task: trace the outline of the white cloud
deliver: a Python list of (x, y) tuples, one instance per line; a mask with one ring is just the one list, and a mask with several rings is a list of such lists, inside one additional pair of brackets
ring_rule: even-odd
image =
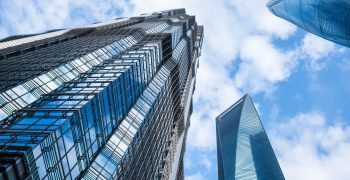
[(246, 38), (241, 47), (241, 55), (240, 55), (242, 62), (238, 71), (235, 78), (235, 82), (237, 86), (244, 89), (254, 93), (254, 92), (267, 91), (272, 88), (275, 83), (282, 81), (289, 77), (296, 63), (295, 59), (293, 57), (293, 52), (283, 52), (273, 45), (268, 37), (264, 36), (251, 36)]
[(52, 29), (58, 28), (77, 27), (93, 23), (95, 21), (104, 21), (113, 19), (120, 16), (120, 12), (129, 11), (130, 6), (128, 6), (124, 0), (112, 1), (95, 1), (73, 0), (52, 0), (36, 2), (38, 1), (20, 0), (15, 0), (13, 1), (2, 1), (2, 9), (1, 18), (3, 23), (0, 29), (0, 36), (4, 37), (10, 34), (26, 34), (37, 33)]
[[(2, 26), (1, 29), (6, 28), (11, 30), (13, 34), (28, 34), (35, 33), (46, 30), (50, 28), (61, 28), (64, 26), (64, 22), (69, 17), (68, 10), (69, 10), (67, 1), (57, 1), (36, 3), (33, 1), (24, 1), (18, 0), (16, 1), (4, 1), (2, 5), (3, 9), (2, 14), (2, 18), (4, 21), (9, 23), (5, 25), (7, 26)], [(5, 36), (8, 34), (1, 34), (1, 36)], [(9, 31), (6, 32), (10, 33)]]
[(212, 168), (212, 163), (208, 158), (204, 157), (203, 157), (200, 162), (201, 166), (202, 164), (209, 172)]
[(227, 2), (235, 12), (235, 16), (239, 17), (236, 27), (241, 27), (241, 29), (244, 24), (244, 29), (250, 33), (256, 33), (274, 36), (278, 37), (282, 39), (286, 39), (290, 36), (296, 31), (296, 27), (294, 25), (274, 16), (266, 7), (267, 0), (252, 0), (248, 1), (244, 0), (232, 0)]
[(229, 71), (221, 65), (217, 65), (211, 61), (213, 57), (206, 55), (206, 52), (203, 52), (203, 55), (200, 60), (200, 66), (198, 70), (196, 84), (196, 88), (195, 93), (193, 98), (195, 107), (191, 119), (191, 125), (188, 138), (188, 143), (189, 147), (212, 150), (216, 148), (215, 121), (216, 116), (217, 116), (242, 96), (241, 92), (237, 89), (235, 87), (232, 80), (229, 76)]
[(345, 59), (340, 60), (339, 66), (342, 71), (350, 71), (350, 59), (343, 58)]
[(310, 70), (314, 71), (318, 71), (323, 69), (325, 67), (326, 63), (325, 59), (329, 56), (329, 54), (336, 50), (334, 43), (317, 36), (310, 33), (307, 33), (302, 41), (302, 45), (301, 50), (299, 56), (306, 56)]
[(350, 171), (348, 171), (348, 163), (350, 160), (350, 127), (341, 123), (336, 119), (332, 119), (328, 122), (323, 114), (315, 112), (311, 112), (309, 113), (300, 113), (286, 122), (277, 124), (270, 132), (271, 136), (270, 135), (271, 142), (276, 151), (281, 167), (286, 179), (294, 179), (303, 180), (316, 179), (320, 180), (337, 179), (341, 180), (350, 178)]
[(194, 148), (210, 150), (214, 150), (216, 147), (216, 141), (215, 124), (215, 120), (214, 122), (215, 117), (211, 116), (207, 116), (206, 114), (193, 112), (191, 119), (191, 125), (188, 133), (189, 133), (187, 141), (188, 145), (190, 148)]
[(307, 33), (304, 38), (303, 41), (302, 48), (303, 52), (311, 58), (314, 59), (318, 59), (326, 57), (334, 48), (334, 43), (317, 36), (310, 33)]
[(196, 174), (188, 176), (185, 177), (186, 180), (204, 180), (208, 178), (205, 178), (202, 174), (198, 173), (197, 173)]

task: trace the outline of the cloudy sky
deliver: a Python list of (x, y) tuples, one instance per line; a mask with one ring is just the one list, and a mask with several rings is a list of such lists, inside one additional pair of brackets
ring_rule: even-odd
[(347, 162), (350, 162), (350, 110), (347, 103), (350, 102), (350, 85), (348, 77), (350, 77), (350, 49), (329, 42), (306, 32), (289, 23), (275, 17), (265, 8), (266, 0), (162, 0), (129, 0), (105, 1), (66, 0), (48, 1), (32, 0), (2, 0), (0, 4), (0, 39), (9, 35), (41, 32), (55, 28), (75, 27), (108, 20), (123, 16), (131, 16), (160, 10), (185, 7), (189, 14), (196, 15), (197, 23), (205, 26), (205, 35), (194, 97), (194, 111), (192, 115), (185, 159), (185, 169), (186, 179), (192, 180), (199, 179), (207, 180), (217, 179), (215, 130), (215, 117), (246, 93), (251, 95), (257, 107), (286, 179), (299, 180), (348, 179), (350, 175)]

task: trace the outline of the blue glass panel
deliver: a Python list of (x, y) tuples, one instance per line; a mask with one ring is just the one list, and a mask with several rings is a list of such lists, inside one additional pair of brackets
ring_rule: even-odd
[(345, 46), (350, 47), (350, 22), (349, 18), (350, 12), (350, 0), (283, 0), (270, 0), (267, 6), (271, 12), (280, 17), (295, 24), (296, 25), (306, 30), (319, 36)]
[(218, 162), (218, 170), (219, 180), (240, 179), (256, 179), (263, 180), (267, 179), (276, 180), (284, 180), (284, 177), (278, 163), (268, 139), (252, 101), (249, 96), (245, 96), (237, 102), (217, 118), (216, 125), (217, 130)]

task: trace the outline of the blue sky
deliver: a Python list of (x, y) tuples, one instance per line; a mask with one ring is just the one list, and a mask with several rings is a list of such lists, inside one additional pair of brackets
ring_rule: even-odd
[(112, 19), (123, 16), (131, 16), (166, 9), (185, 7), (188, 13), (195, 15), (199, 24), (204, 25), (204, 43), (197, 76), (196, 90), (194, 96), (194, 110), (191, 121), (185, 158), (186, 179), (192, 180), (199, 179), (217, 179), (215, 127), (215, 117), (246, 93), (251, 95), (257, 107), (264, 125), (286, 178), (300, 180), (319, 179), (348, 179), (350, 175), (347, 164), (350, 160), (350, 111), (348, 106), (350, 87), (349, 79), (350, 75), (350, 53), (349, 49), (319, 38), (304, 31), (285, 21), (273, 16), (265, 6), (267, 0), (177, 0), (161, 1), (157, 0), (105, 1), (65, 0), (49, 1), (14, 0), (0, 2), (0, 37), (16, 34), (41, 32), (55, 28), (75, 27)]

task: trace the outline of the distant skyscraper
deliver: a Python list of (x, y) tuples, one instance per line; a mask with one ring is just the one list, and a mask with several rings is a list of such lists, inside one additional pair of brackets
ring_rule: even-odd
[(132, 179), (184, 179), (183, 158), (189, 121), (192, 110), (192, 96), (194, 89), (195, 79), (203, 38), (203, 26), (197, 26), (195, 17), (187, 15), (184, 9), (175, 9), (127, 18), (119, 18), (111, 21), (73, 29), (54, 30), (40, 34), (13, 36), (0, 41), (0, 179)]
[(271, 12), (277, 16), (282, 18), (312, 33), (329, 40), (334, 42), (345, 46), (350, 47), (350, 1), (348, 0), (281, 0), (270, 0), (267, 6)]
[(218, 116), (216, 122), (217, 144), (218, 168), (218, 172), (219, 180), (234, 180), (247, 179), (270, 180), (284, 180), (284, 177), (267, 136), (261, 122), (253, 103), (251, 99), (248, 95), (246, 95), (228, 109)]

